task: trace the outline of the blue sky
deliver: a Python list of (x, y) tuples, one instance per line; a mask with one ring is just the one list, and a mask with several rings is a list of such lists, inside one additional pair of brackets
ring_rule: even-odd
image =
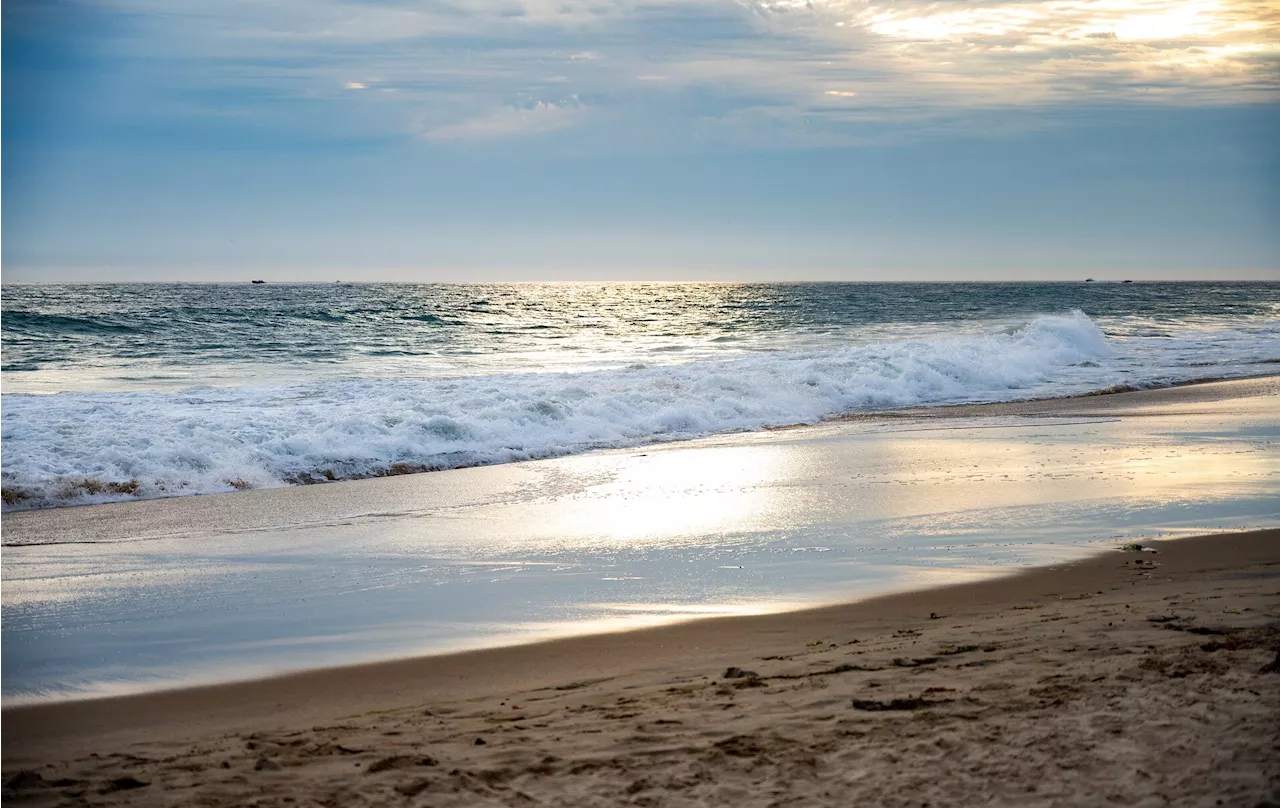
[(959, 279), (1279, 277), (1280, 266), (1280, 20), (1266, 2), (1139, 0), (689, 0), (476, 0), (468, 2), (51, 0), (4, 3), (3, 266), (5, 280), (292, 280), (669, 279)]

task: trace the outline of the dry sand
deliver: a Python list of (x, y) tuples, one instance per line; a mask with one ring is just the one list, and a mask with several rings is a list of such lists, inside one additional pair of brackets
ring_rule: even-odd
[(1280, 530), (1154, 543), (1157, 553), (1115, 551), (1077, 563), (996, 579), (796, 613), (715, 619), (629, 633), (305, 673), (268, 680), (104, 700), (6, 709), (3, 714), (4, 804), (559, 806), (841, 805), (1264, 805), (1280, 803)]

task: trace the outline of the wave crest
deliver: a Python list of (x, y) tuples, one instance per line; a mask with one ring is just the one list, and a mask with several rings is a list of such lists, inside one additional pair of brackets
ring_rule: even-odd
[(5, 395), (3, 499), (7, 509), (218, 492), (508, 462), (772, 426), (809, 423), (856, 410), (1020, 398), (1062, 373), (1092, 373), (1095, 387), (1114, 381), (1101, 370), (1082, 370), (1112, 355), (1107, 339), (1088, 316), (1077, 312), (1041, 317), (1002, 333), (884, 342), (823, 351), (781, 352), (671, 366), (639, 366), (577, 374), (530, 373), (429, 380), (344, 380), (289, 387), (197, 388), (179, 392), (65, 393), (49, 396)]

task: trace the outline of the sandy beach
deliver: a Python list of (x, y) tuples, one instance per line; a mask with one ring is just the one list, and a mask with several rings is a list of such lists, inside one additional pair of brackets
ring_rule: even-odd
[(836, 805), (1263, 805), (1280, 798), (1280, 725), (1280, 530), (1168, 541), (1008, 577), (796, 613), (708, 620), (648, 630), (340, 669), (213, 687), (4, 711), (5, 799), (16, 804), (258, 805), (781, 805), (790, 803)]
[[(733, 616), (357, 665), (319, 666), (275, 677), (222, 676), (219, 683), (104, 698), (6, 706), (3, 713), (4, 796), (15, 804), (264, 805), (924, 805), (1263, 805), (1280, 800), (1280, 670), (1280, 530), (1266, 529), (1142, 543), (1136, 550), (1120, 537), (1061, 543), (1069, 524), (1021, 550), (1024, 560), (977, 574), (960, 566), (973, 550), (938, 557), (939, 574), (897, 579), (895, 593), (816, 608)], [(1177, 499), (1210, 483), (1231, 496), (1206, 503), (1252, 502), (1274, 473), (1263, 439), (1274, 418), (1275, 378), (1072, 399), (878, 414), (875, 419), (910, 423), (911, 432), (866, 434), (839, 424), (639, 455), (601, 455), (626, 469), (654, 461), (687, 465), (718, 453), (761, 450), (857, 458), (882, 445), (921, 459), (954, 444), (969, 457), (999, 458), (1026, 440), (1008, 419), (1028, 419), (1038, 436), (1063, 434), (1060, 446), (1035, 437), (1040, 465), (1024, 459), (1026, 482), (988, 472), (974, 489), (963, 475), (901, 501), (931, 503), (995, 496), (1021, 484), (1032, 499), (1105, 489)], [(62, 560), (69, 552), (122, 557), (121, 576), (192, 541), (225, 542), (310, 534), (354, 548), (343, 531), (393, 533), (423, 521), (414, 502), (460, 496), (510, 474), (569, 467), (555, 462), (224, 496), (6, 515), (6, 609), (6, 634), (13, 638), (13, 605), (48, 591), (73, 593), (87, 567)], [(372, 496), (407, 503), (404, 517), (362, 520), (340, 514)], [(1225, 440), (1218, 424), (1252, 423), (1251, 444)], [(23, 539), (84, 534), (95, 540), (82, 544), (22, 545)], [(831, 484), (829, 471), (820, 471), (796, 490)], [(507, 506), (529, 523), (540, 504)], [(693, 506), (710, 501), (704, 488), (683, 494)], [(246, 613), (267, 616), (270, 600)], [(136, 591), (165, 593), (163, 581)], [(43, 568), (62, 576), (41, 584)]]

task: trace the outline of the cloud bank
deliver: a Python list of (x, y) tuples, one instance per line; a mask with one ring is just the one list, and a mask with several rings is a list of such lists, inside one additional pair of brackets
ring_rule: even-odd
[[(440, 144), (490, 142), (606, 125), (648, 144), (669, 135), (792, 145), (849, 142), (877, 123), (947, 121), (970, 111), (1038, 111), (1079, 104), (1209, 105), (1274, 102), (1280, 95), (1280, 9), (1263, 0), (956, 0), (944, 3), (921, 0), (694, 0), (683, 2), (616, 0), (494, 0), (394, 3), (298, 0), (263, 3), (192, 2), (179, 5), (155, 0), (101, 0), (94, 8), (130, 21), (101, 46), (116, 57), (146, 66), (158, 90), (226, 114), (238, 94), (259, 101), (341, 105), (335, 130), (361, 135), (402, 136)], [(248, 116), (270, 117), (261, 108), (245, 105)]]

